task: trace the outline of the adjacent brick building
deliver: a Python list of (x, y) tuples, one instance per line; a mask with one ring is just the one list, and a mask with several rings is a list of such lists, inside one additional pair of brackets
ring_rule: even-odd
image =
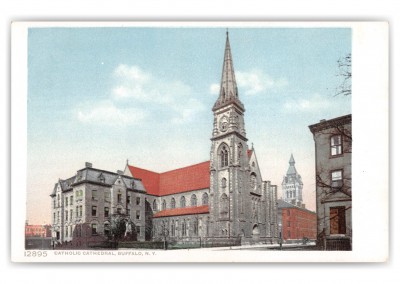
[(304, 204), (300, 207), (280, 199), (278, 201), (278, 221), (281, 226), (281, 231), (283, 240), (287, 241), (294, 240), (302, 240), (303, 238), (307, 238), (311, 240), (315, 240), (317, 236), (317, 218), (316, 213), (305, 208)]
[(31, 225), (27, 223), (25, 225), (25, 237), (51, 237), (51, 225)]

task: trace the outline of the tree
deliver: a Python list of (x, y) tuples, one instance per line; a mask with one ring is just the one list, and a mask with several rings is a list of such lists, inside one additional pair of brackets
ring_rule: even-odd
[(337, 60), (338, 68), (338, 72), (337, 76), (341, 77), (343, 79), (342, 80), (341, 84), (337, 87), (335, 92), (335, 96), (339, 95), (343, 95), (347, 96), (352, 94), (352, 57), (351, 53), (350, 53), (345, 56), (340, 58)]
[(130, 219), (130, 218), (125, 215), (121, 214), (114, 214), (111, 219), (111, 234), (114, 240), (118, 241), (119, 240), (135, 240), (137, 239), (137, 235), (136, 228), (134, 224)]

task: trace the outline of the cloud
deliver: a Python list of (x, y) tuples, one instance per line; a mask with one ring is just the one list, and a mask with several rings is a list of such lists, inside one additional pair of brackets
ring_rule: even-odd
[[(267, 90), (275, 91), (284, 87), (289, 84), (286, 78), (278, 78), (276, 79), (259, 69), (254, 69), (250, 71), (237, 71), (235, 72), (237, 84), (240, 92), (242, 92), (246, 95), (250, 96), (257, 95), (266, 91)], [(215, 83), (210, 86), (210, 94), (219, 94), (220, 85)]]
[(93, 104), (91, 108), (87, 107), (83, 108), (87, 111), (81, 110), (83, 109), (77, 111), (78, 118), (80, 122), (92, 124), (115, 125), (121, 124), (126, 125), (133, 125), (141, 122), (148, 116), (147, 112), (141, 109), (129, 107), (125, 108), (119, 108), (111, 101), (102, 101), (94, 105)]
[(296, 111), (305, 112), (311, 112), (317, 110), (321, 110), (326, 109), (330, 107), (330, 104), (325, 98), (318, 94), (314, 94), (309, 98), (305, 98), (291, 99), (285, 102), (284, 105), (284, 110), (288, 112)]
[(220, 91), (220, 85), (215, 83), (213, 84), (211, 84), (209, 90), (210, 88), (210, 93), (214, 95), (218, 95)]
[(254, 70), (244, 72), (240, 71), (236, 72), (237, 83), (239, 88), (243, 90), (245, 95), (256, 95), (265, 91), (270, 90), (274, 91), (288, 85), (288, 82), (286, 78), (275, 78), (265, 73), (259, 69), (252, 69)]
[(110, 121), (117, 123), (127, 125), (137, 124), (150, 116), (157, 117), (161, 112), (163, 121), (182, 124), (193, 120), (197, 113), (202, 111), (206, 108), (200, 101), (196, 99), (191, 88), (183, 82), (177, 80), (169, 81), (163, 78), (157, 77), (137, 66), (132, 66), (121, 64), (114, 69), (113, 74), (113, 78), (115, 81), (107, 100), (90, 104), (88, 101), (85, 106), (77, 110), (78, 119), (82, 122), (104, 123)]
[(158, 107), (162, 107), (164, 111), (170, 112), (171, 122), (178, 123), (183, 123), (192, 120), (197, 113), (205, 109), (204, 105), (200, 101), (196, 99), (190, 86), (178, 80), (170, 81), (155, 76), (150, 73), (143, 70), (137, 66), (129, 66), (121, 63), (114, 71), (114, 76), (117, 82), (116, 86), (112, 89), (112, 95), (115, 100), (133, 103), (150, 103)]

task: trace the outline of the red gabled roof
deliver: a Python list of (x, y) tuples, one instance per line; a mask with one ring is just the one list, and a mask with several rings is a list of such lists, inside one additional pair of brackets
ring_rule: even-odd
[(210, 160), (205, 162), (170, 171), (162, 173), (157, 173), (132, 166), (128, 166), (131, 173), (134, 178), (138, 178), (142, 180), (144, 186), (149, 194), (160, 196), (191, 191), (201, 189), (210, 188)]
[(165, 217), (174, 216), (188, 215), (201, 214), (209, 213), (209, 207), (208, 205), (204, 205), (202, 206), (192, 207), (180, 208), (168, 209), (160, 211), (153, 215), (153, 218)]
[(144, 186), (147, 192), (148, 193), (154, 195), (158, 195), (159, 191), (159, 186), (160, 174), (155, 172), (128, 165), (130, 171), (133, 177), (141, 179)]

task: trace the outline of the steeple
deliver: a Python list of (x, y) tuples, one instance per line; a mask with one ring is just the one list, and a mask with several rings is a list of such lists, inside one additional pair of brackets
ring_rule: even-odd
[(295, 161), (293, 157), (293, 155), (292, 153), (289, 161), (289, 165), (290, 165), (287, 172), (287, 175), (297, 174), (297, 171), (295, 167)]
[(295, 162), (294, 157), (293, 159), (293, 155), (292, 153), (289, 161), (290, 166), (294, 166)]
[(238, 95), (238, 90), (236, 82), (230, 45), (229, 38), (229, 34), (227, 30), (226, 35), (226, 41), (222, 73), (219, 98), (214, 105), (213, 110), (214, 111), (218, 109), (231, 103), (235, 103), (243, 112), (244, 110), (244, 106), (240, 101)]

